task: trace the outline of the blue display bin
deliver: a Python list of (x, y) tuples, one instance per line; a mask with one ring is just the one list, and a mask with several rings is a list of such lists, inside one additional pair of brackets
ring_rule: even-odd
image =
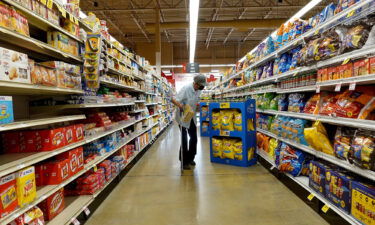
[(208, 110), (207, 113), (202, 112), (202, 106), (207, 106), (207, 108), (209, 104), (206, 102), (201, 102), (200, 104), (199, 102), (200, 108), (200, 133), (202, 137), (207, 137), (211, 136), (209, 134), (209, 128), (206, 129), (208, 130), (203, 130), (203, 124), (204, 122), (209, 123), (209, 114)]
[[(211, 162), (246, 167), (253, 165), (257, 163), (256, 146), (256, 105), (254, 99), (249, 99), (242, 102), (213, 102), (209, 104), (209, 119), (210, 123), (209, 127), (210, 143), (210, 158)], [(242, 114), (242, 131), (212, 130), (212, 116), (213, 112), (223, 110), (225, 109), (239, 109)], [(217, 157), (213, 157), (212, 139), (216, 137), (240, 138), (242, 141), (242, 160), (234, 159), (230, 159)], [(252, 158), (248, 159), (250, 153), (252, 155)], [(253, 125), (248, 127), (248, 124), (252, 124)]]

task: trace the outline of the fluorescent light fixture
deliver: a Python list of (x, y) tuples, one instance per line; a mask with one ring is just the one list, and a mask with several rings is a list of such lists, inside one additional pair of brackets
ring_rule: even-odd
[(198, 24), (199, 6), (200, 0), (189, 0), (189, 18), (190, 16), (189, 23), (189, 49), (189, 61), (190, 63), (194, 63), (195, 54), (196, 46), (197, 26)]
[(166, 73), (171, 73), (170, 70), (162, 70), (163, 73), (168, 74)]
[(213, 69), (210, 71), (213, 73), (219, 73), (220, 71), (221, 70)]
[(234, 64), (201, 64), (198, 66), (203, 67), (231, 67), (236, 65)]

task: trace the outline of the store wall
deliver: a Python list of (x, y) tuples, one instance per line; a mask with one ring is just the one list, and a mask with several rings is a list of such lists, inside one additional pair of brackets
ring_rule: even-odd
[[(152, 43), (144, 42), (138, 42), (140, 43), (136, 43), (136, 45), (135, 49), (136, 53), (147, 59), (151, 64), (151, 65), (155, 65), (155, 43), (151, 42)], [(161, 55), (161, 64), (164, 65), (172, 65), (173, 61), (173, 43), (163, 42), (162, 41), (161, 50), (162, 50)]]

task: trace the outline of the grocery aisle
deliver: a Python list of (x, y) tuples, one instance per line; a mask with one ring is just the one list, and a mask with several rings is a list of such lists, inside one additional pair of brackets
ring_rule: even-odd
[(179, 130), (175, 124), (160, 137), (100, 206), (86, 224), (91, 225), (121, 224), (138, 225), (191, 225), (200, 224), (205, 225), (250, 224), (319, 225), (327, 224), (323, 219), (264, 168), (259, 165), (248, 168), (243, 168), (209, 163), (209, 143), (208, 138), (199, 138), (198, 145), (197, 166), (193, 172), (187, 172), (184, 176), (180, 176), (178, 157), (179, 137)]

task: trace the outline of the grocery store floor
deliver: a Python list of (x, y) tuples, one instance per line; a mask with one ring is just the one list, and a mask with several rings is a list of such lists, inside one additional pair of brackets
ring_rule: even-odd
[(198, 138), (198, 154), (196, 158), (197, 165), (194, 170), (181, 176), (178, 158), (179, 140), (179, 128), (173, 124), (155, 143), (99, 207), (86, 224), (91, 225), (185, 225), (226, 225), (233, 224), (240, 225), (245, 224), (268, 225), (323, 225), (328, 223), (324, 220), (277, 179), (264, 168), (259, 165), (248, 168), (242, 168), (210, 163), (209, 156), (209, 143), (208, 138)]

